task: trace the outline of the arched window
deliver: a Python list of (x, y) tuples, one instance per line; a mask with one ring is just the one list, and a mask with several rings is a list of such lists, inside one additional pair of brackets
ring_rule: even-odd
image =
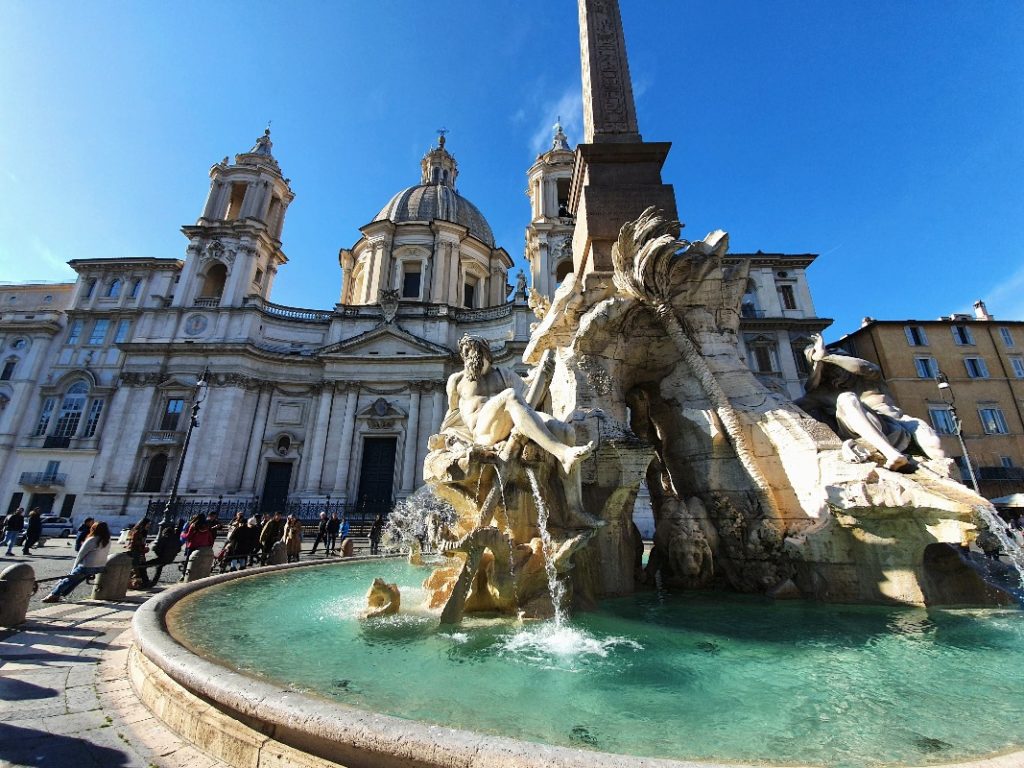
[(142, 279), (136, 279), (132, 284), (130, 294), (130, 298), (134, 299), (138, 298), (141, 289), (142, 283)]
[(106, 298), (118, 298), (120, 295), (122, 284), (121, 279), (114, 279), (109, 285), (106, 292)]
[(87, 282), (85, 291), (84, 298), (88, 299), (92, 297), (94, 293), (97, 282), (95, 279), (91, 279)]
[(18, 358), (13, 356), (8, 358), (4, 363), (2, 371), (0, 374), (0, 380), (10, 380), (13, 376), (14, 371), (18, 362)]
[(206, 273), (200, 294), (200, 298), (207, 299), (220, 299), (223, 292), (227, 277), (227, 269), (225, 265), (221, 263), (216, 263), (209, 268)]
[(65, 394), (61, 404), (60, 411), (54, 431), (54, 436), (68, 438), (73, 437), (77, 431), (85, 405), (89, 388), (85, 382), (79, 381), (69, 387)]
[(564, 280), (566, 276), (573, 272), (573, 263), (571, 259), (566, 259), (558, 264), (557, 266), (555, 275), (556, 283), (560, 284)]
[(149, 462), (142, 486), (142, 492), (157, 493), (161, 492), (168, 461), (168, 457), (166, 453), (158, 453), (151, 458)]

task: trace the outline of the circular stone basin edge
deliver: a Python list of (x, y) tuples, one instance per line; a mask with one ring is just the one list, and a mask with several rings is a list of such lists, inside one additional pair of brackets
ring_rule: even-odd
[[(299, 768), (327, 768), (335, 764), (351, 768), (651, 768), (759, 768), (748, 764), (684, 761), (606, 753), (537, 743), (399, 718), (356, 708), (290, 689), (231, 670), (195, 654), (173, 638), (166, 625), (166, 614), (179, 600), (205, 588), (239, 578), (255, 578), (273, 571), (306, 567), (343, 567), (348, 563), (380, 559), (373, 557), (354, 557), (339, 563), (305, 562), (223, 574), (166, 589), (138, 608), (132, 622), (134, 645), (129, 656), (129, 676), (134, 691), (151, 712), (176, 733), (205, 752), (233, 766), (251, 768), (287, 765)], [(1017, 752), (954, 765), (964, 768), (1009, 768), (1022, 765), (1023, 752)], [(439, 695), (458, 695), (458, 691), (444, 691)]]

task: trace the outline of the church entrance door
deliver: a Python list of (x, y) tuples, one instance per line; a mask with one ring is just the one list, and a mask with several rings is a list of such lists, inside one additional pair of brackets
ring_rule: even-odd
[(364, 439), (359, 486), (356, 509), (361, 521), (372, 520), (378, 515), (386, 516), (391, 509), (397, 439), (396, 437), (369, 437)]
[(276, 510), (284, 511), (289, 489), (293, 465), (291, 462), (269, 462), (260, 506), (261, 511), (272, 513)]

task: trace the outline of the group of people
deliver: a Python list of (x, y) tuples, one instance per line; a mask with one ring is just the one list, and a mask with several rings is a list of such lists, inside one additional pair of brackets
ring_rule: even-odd
[(6, 556), (12, 556), (14, 547), (19, 537), (24, 534), (22, 550), (22, 555), (31, 555), (31, 549), (39, 543), (42, 536), (42, 523), (41, 510), (37, 507), (32, 509), (26, 518), (23, 507), (18, 507), (15, 511), (7, 515), (3, 520), (4, 543), (7, 547)]

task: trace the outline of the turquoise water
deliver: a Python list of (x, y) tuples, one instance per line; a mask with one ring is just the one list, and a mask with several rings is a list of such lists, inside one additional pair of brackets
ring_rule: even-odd
[[(436, 617), (416, 609), (428, 570), (390, 560), (337, 567), (305, 568), (231, 582), (204, 591), (180, 603), (171, 616), (172, 632), (193, 648), (243, 672), (352, 705), (406, 718), (548, 743), (648, 756), (808, 764), (843, 767), (942, 762), (1008, 749), (1024, 741), (1017, 735), (1024, 706), (1024, 615), (1012, 610), (936, 611), (767, 601), (743, 596), (646, 594), (604, 602), (602, 611), (578, 616), (558, 632), (550, 624), (474, 618), (455, 629), (438, 627)], [(403, 615), (369, 622), (358, 621), (366, 590), (376, 575), (402, 586)]]

